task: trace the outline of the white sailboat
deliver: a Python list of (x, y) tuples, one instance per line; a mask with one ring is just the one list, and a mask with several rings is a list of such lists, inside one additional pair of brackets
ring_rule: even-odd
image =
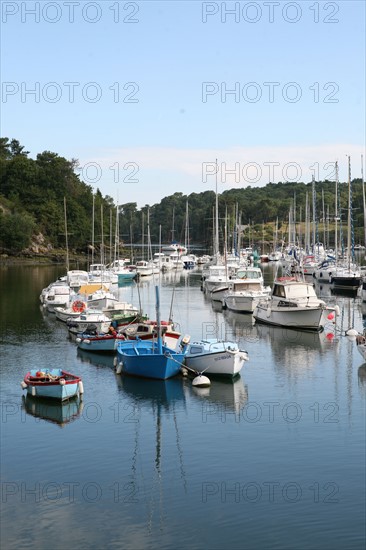
[(362, 279), (362, 275), (360, 270), (356, 263), (351, 258), (353, 250), (352, 239), (352, 191), (350, 158), (348, 155), (348, 212), (347, 235), (347, 244), (346, 261), (343, 263), (338, 262), (336, 267), (331, 276), (331, 283), (333, 284), (333, 288), (345, 291), (357, 292), (357, 291), (361, 284)]

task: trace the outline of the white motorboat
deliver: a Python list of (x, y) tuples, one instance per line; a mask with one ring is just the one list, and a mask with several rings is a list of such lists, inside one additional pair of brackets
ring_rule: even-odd
[(208, 274), (206, 278), (203, 274), (202, 280), (203, 279), (202, 287), (205, 292), (209, 292), (213, 291), (216, 287), (223, 287), (223, 285), (228, 283), (229, 278), (229, 274), (227, 268), (222, 265), (211, 265)]
[(54, 312), (54, 307), (66, 307), (69, 303), (73, 296), (75, 296), (75, 292), (65, 283), (60, 284), (56, 283), (52, 285), (44, 295), (43, 300), (43, 306), (50, 312)]
[(260, 300), (266, 299), (270, 295), (271, 289), (269, 286), (265, 287), (262, 281), (254, 278), (250, 278), (250, 270), (248, 270), (248, 279), (236, 279), (229, 282), (228, 289), (224, 294), (223, 303), (224, 306), (233, 311), (247, 313), (252, 313)]
[(93, 310), (92, 309), (83, 311), (78, 317), (68, 320), (67, 323), (69, 328), (69, 332), (76, 334), (80, 332), (84, 332), (89, 325), (94, 325), (96, 331), (107, 333), (112, 320), (100, 310)]
[(333, 307), (327, 306), (325, 302), (317, 297), (313, 285), (307, 282), (297, 280), (297, 277), (280, 277), (275, 280), (271, 295), (265, 300), (260, 301), (254, 310), (253, 315), (256, 321), (267, 324), (286, 327), (301, 330), (308, 330), (317, 331), (322, 330), (327, 323), (334, 321), (339, 312), (338, 306)]
[(197, 342), (189, 343), (183, 346), (185, 353), (185, 357), (184, 361), (187, 368), (199, 373), (204, 373), (209, 375), (236, 376), (241, 370), (245, 361), (249, 359), (247, 352), (239, 349), (236, 343), (228, 341), (223, 341), (216, 339), (208, 339)]
[(162, 271), (170, 271), (173, 267), (173, 263), (171, 260), (170, 256), (166, 256), (165, 254), (161, 253), (155, 253), (153, 258), (153, 262), (156, 268), (157, 268)]
[(155, 267), (153, 264), (144, 260), (139, 260), (141, 261), (136, 262), (136, 271), (137, 273), (140, 277), (145, 276), (151, 276), (153, 273), (153, 267)]
[[(256, 302), (258, 302), (260, 298), (264, 298), (269, 295), (271, 288), (264, 286), (263, 274), (259, 267), (249, 266), (241, 266), (235, 265), (235, 271), (236, 275), (230, 277), (223, 283), (219, 286), (215, 286), (211, 291), (211, 299), (215, 302), (220, 302), (223, 307), (227, 307), (233, 311), (252, 312), (254, 308), (253, 301), (253, 297), (259, 292)], [(235, 297), (229, 298), (233, 293), (237, 294), (238, 300), (235, 302)], [(243, 298), (247, 292), (247, 299)], [(228, 304), (225, 303), (226, 298), (228, 298)], [(234, 269), (232, 265), (230, 269)]]
[(86, 285), (89, 283), (89, 277), (88, 272), (81, 270), (71, 270), (67, 272), (66, 280), (69, 287), (77, 291), (81, 286)]
[(88, 307), (96, 309), (113, 308), (118, 301), (114, 294), (108, 291), (101, 289), (99, 289), (88, 295), (87, 298)]

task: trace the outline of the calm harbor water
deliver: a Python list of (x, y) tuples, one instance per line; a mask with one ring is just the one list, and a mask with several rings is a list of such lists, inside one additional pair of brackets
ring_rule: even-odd
[[(189, 380), (179, 378), (163, 382), (140, 380), (114, 374), (112, 357), (77, 351), (75, 344), (68, 339), (66, 327), (40, 308), (39, 291), (65, 272), (60, 266), (43, 267), (9, 267), (0, 269), (1, 295), (1, 473), (2, 495), (1, 546), (5, 549), (150, 549), (345, 549), (365, 548), (365, 426), (366, 369), (353, 341), (343, 334), (350, 326), (362, 331), (365, 308), (359, 298), (333, 296), (326, 285), (316, 290), (327, 302), (339, 304), (341, 313), (335, 328), (331, 323), (322, 334), (310, 334), (255, 325), (251, 316), (215, 310), (200, 290), (200, 272), (182, 272), (175, 286), (173, 273), (162, 276), (162, 318), (167, 319), (174, 288), (174, 318), (182, 333), (191, 335), (192, 340), (207, 336), (234, 339), (250, 354), (241, 376), (234, 381), (214, 380), (208, 389), (194, 389)], [(48, 405), (23, 397), (20, 383), (27, 369), (61, 367), (83, 377), (85, 399), (60, 405)], [(118, 289), (119, 298), (139, 305), (154, 318), (154, 282), (145, 280), (138, 289), (135, 284)], [(273, 265), (264, 266), (266, 284), (273, 280)]]

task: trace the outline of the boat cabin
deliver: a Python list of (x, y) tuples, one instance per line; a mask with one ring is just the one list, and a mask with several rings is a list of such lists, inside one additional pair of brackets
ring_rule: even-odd
[(308, 283), (302, 282), (295, 281), (291, 282), (276, 282), (273, 288), (272, 295), (276, 297), (288, 299), (313, 298), (317, 299), (317, 297), (313, 285)]
[(234, 292), (247, 292), (254, 291), (258, 292), (262, 290), (261, 281), (243, 280), (239, 282), (233, 282), (229, 283), (228, 288), (229, 291)]

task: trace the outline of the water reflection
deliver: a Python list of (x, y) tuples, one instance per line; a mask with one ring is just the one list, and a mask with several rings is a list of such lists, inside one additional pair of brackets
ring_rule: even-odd
[(101, 353), (99, 354), (90, 352), (77, 348), (77, 357), (84, 363), (88, 363), (93, 365), (97, 367), (106, 367), (114, 369), (114, 356), (110, 354), (105, 354)]
[(308, 332), (263, 325), (259, 325), (258, 330), (259, 339), (267, 342), (272, 352), (272, 356), (275, 366), (288, 371), (293, 375), (314, 367), (319, 363), (319, 357), (328, 353), (334, 353), (339, 344), (339, 340), (334, 333), (333, 329), (320, 332)]
[(181, 401), (185, 402), (184, 383), (183, 378), (176, 378), (165, 380), (144, 379), (125, 375), (116, 375), (116, 381), (118, 388), (124, 392), (128, 396), (137, 404), (145, 402), (149, 402), (158, 405), (162, 405), (167, 409), (177, 401)]
[(363, 387), (366, 391), (366, 364), (364, 364), (360, 366), (358, 370), (358, 380), (359, 386)]
[(238, 415), (248, 401), (248, 388), (244, 384), (243, 380), (239, 374), (235, 379), (229, 379), (215, 380), (211, 381), (211, 386), (207, 388), (196, 388), (192, 387), (192, 394), (199, 399), (214, 404), (213, 409), (218, 410), (231, 411), (237, 413)]
[[(169, 499), (169, 492), (174, 485), (175, 491), (179, 490), (187, 494), (187, 479), (183, 448), (178, 418), (182, 408), (176, 405), (182, 405), (185, 410), (186, 400), (184, 388), (185, 379), (175, 378), (167, 380), (150, 380), (127, 376), (116, 375), (115, 379), (118, 387), (123, 394), (132, 400), (132, 411), (128, 418), (134, 422), (134, 432), (130, 463), (125, 464), (125, 469), (129, 471), (132, 487), (138, 487), (141, 479), (145, 479), (143, 494), (146, 500), (145, 504), (147, 529), (149, 534), (155, 531), (162, 533), (167, 530), (166, 520), (168, 511), (164, 502)], [(175, 478), (167, 482), (173, 469)]]
[(237, 340), (243, 339), (247, 341), (257, 341), (259, 336), (258, 333), (258, 325), (256, 325), (252, 314), (248, 313), (239, 313), (228, 310), (224, 310), (224, 317), (228, 324), (230, 328), (227, 332), (227, 338), (231, 337), (232, 339)]
[(81, 414), (83, 407), (83, 403), (78, 396), (66, 402), (60, 403), (53, 400), (47, 399), (36, 398), (29, 395), (23, 396), (22, 397), (22, 409), (29, 415), (58, 425), (62, 428), (69, 423), (74, 421)]

